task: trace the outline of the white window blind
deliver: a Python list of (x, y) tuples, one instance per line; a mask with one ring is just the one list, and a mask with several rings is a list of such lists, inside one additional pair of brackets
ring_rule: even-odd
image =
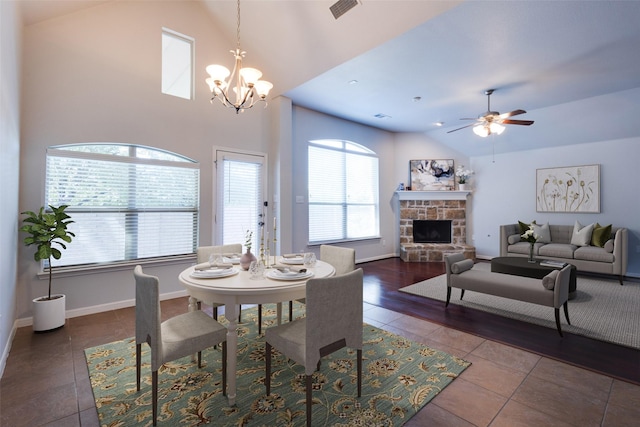
[(246, 230), (253, 231), (252, 250), (256, 254), (259, 247), (259, 224), (262, 220), (263, 204), (263, 169), (264, 157), (234, 153), (226, 153), (221, 156), (222, 166), (217, 172), (223, 174), (219, 177), (218, 200), (218, 208), (222, 210), (221, 226), (222, 240), (221, 244), (245, 243)]
[(70, 266), (106, 263), (193, 253), (197, 245), (199, 209), (199, 165), (195, 162), (178, 155), (147, 147), (117, 144), (91, 144), (82, 146), (61, 146), (48, 149), (47, 158), (45, 205), (70, 205), (66, 211), (74, 222), (69, 228), (77, 235), (64, 251), (61, 260), (53, 260), (53, 266)]
[(378, 159), (373, 151), (349, 141), (331, 140), (320, 140), (310, 141), (308, 149), (309, 228), (309, 243), (317, 243), (364, 239), (379, 237)]

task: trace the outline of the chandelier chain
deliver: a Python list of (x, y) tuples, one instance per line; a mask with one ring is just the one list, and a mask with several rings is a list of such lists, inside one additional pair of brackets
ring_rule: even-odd
[(241, 19), (240, 10), (240, 0), (237, 0), (237, 49), (239, 53), (240, 51), (240, 17)]
[[(240, 0), (237, 0), (237, 26), (236, 31), (237, 45), (235, 50), (230, 51), (233, 55), (235, 60), (233, 69), (230, 73), (229, 69), (221, 65), (213, 64), (207, 66), (206, 70), (210, 77), (206, 79), (212, 94), (210, 102), (217, 98), (223, 106), (235, 109), (236, 113), (240, 113), (246, 109), (251, 108), (259, 101), (263, 102), (267, 105), (266, 99), (269, 92), (273, 87), (273, 84), (264, 80), (259, 80), (262, 76), (262, 72), (256, 68), (248, 67), (243, 67), (242, 62), (245, 52), (241, 50), (240, 39), (241, 15)], [(235, 91), (235, 103), (230, 99), (234, 97)]]

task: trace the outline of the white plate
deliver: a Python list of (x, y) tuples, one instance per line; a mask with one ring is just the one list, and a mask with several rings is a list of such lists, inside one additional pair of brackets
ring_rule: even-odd
[(199, 270), (193, 271), (190, 275), (191, 277), (200, 279), (219, 278), (231, 276), (239, 273), (239, 269), (235, 268), (216, 268), (205, 270)]
[(292, 281), (301, 280), (312, 277), (314, 273), (309, 271), (303, 273), (291, 272), (283, 273), (276, 269), (270, 271), (265, 275), (269, 278), (277, 280), (288, 280)]
[(282, 257), (280, 260), (281, 263), (291, 265), (301, 265), (304, 263), (304, 259), (301, 255), (300, 257), (290, 258), (286, 258)]

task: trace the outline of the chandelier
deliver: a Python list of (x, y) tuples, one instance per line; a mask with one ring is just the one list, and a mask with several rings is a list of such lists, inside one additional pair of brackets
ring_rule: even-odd
[(505, 129), (504, 125), (494, 122), (488, 122), (481, 124), (479, 124), (473, 127), (473, 132), (477, 135), (481, 137), (486, 137), (492, 134), (496, 134), (498, 135), (502, 134)]
[[(246, 109), (251, 108), (259, 101), (265, 102), (266, 109), (266, 97), (273, 86), (269, 81), (259, 80), (262, 76), (262, 72), (258, 69), (246, 67), (242, 67), (242, 60), (246, 53), (240, 49), (240, 0), (237, 0), (237, 45), (236, 49), (229, 51), (235, 56), (235, 64), (232, 72), (227, 68), (221, 65), (212, 64), (206, 67), (206, 71), (211, 76), (205, 80), (210, 88), (212, 95), (210, 102), (213, 103), (216, 98), (225, 106), (236, 110), (236, 114)], [(231, 101), (233, 97), (236, 101)]]

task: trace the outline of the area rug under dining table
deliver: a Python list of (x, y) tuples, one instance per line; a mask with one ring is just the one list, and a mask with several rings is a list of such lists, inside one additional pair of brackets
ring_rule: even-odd
[[(568, 308), (571, 325), (567, 324), (562, 314), (561, 321), (563, 331), (633, 348), (640, 349), (640, 286), (637, 281), (626, 281), (622, 287), (616, 278), (609, 279), (601, 277), (578, 275), (576, 297), (568, 301)], [(553, 308), (466, 290), (464, 299), (460, 301), (460, 289), (452, 289), (451, 303), (546, 327), (556, 330)], [(443, 301), (443, 311), (446, 298), (446, 274), (432, 278), (400, 289), (400, 291), (433, 299)], [(472, 268), (490, 272), (490, 264), (486, 262), (478, 262)]]
[[(313, 424), (320, 426), (372, 425), (379, 426), (401, 426), (469, 366), (469, 362), (364, 323), (362, 398), (357, 398), (356, 385), (355, 350), (342, 349), (322, 359), (321, 369), (313, 375)], [(272, 394), (266, 397), (264, 383), (264, 336), (257, 336), (257, 309), (251, 308), (242, 312), (243, 323), (239, 324), (237, 396), (236, 405), (230, 406), (222, 393), (221, 346), (203, 351), (203, 365), (201, 369), (188, 357), (163, 365), (159, 372), (158, 425), (179, 426), (193, 426), (207, 424), (218, 426), (300, 426), (305, 424), (305, 400), (304, 369), (275, 351), (272, 366)], [(123, 340), (85, 349), (85, 353), (98, 414), (101, 425), (118, 427), (151, 425), (151, 381), (149, 347), (144, 345), (141, 392), (136, 391), (135, 370), (135, 338)], [(275, 323), (275, 305), (264, 305), (263, 320), (267, 327)], [(304, 306), (296, 303), (295, 317), (304, 315)]]

